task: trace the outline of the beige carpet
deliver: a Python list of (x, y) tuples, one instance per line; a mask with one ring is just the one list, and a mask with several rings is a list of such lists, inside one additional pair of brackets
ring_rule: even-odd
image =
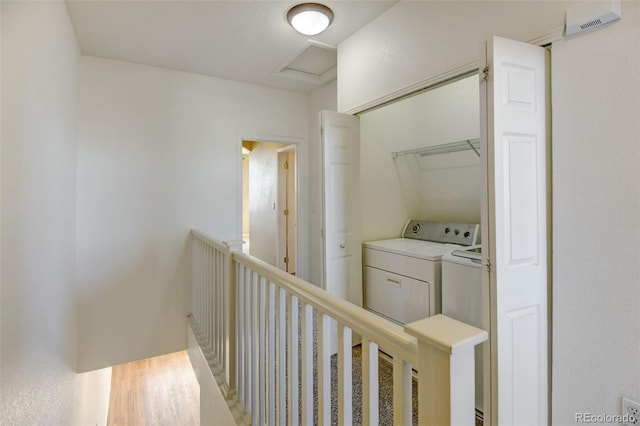
[[(383, 357), (379, 357), (378, 385), (379, 387), (379, 425), (393, 425), (393, 365)], [(362, 425), (362, 350), (359, 344), (352, 349), (352, 377), (353, 425)], [(337, 424), (338, 420), (337, 405), (337, 382), (338, 378), (337, 365), (337, 356), (333, 355), (331, 360), (332, 382), (332, 424)], [(412, 421), (413, 425), (418, 425), (417, 386), (417, 381), (414, 377), (412, 380)]]

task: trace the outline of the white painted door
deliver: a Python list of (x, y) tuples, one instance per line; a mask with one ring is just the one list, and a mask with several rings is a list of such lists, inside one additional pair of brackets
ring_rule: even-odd
[(540, 425), (548, 423), (548, 318), (547, 298), (549, 290), (548, 257), (548, 195), (549, 107), (548, 74), (549, 58), (547, 49), (494, 36), (486, 45), (486, 56), (481, 61), (481, 74), (488, 76), (481, 84), (482, 123), (487, 125), (482, 131), (485, 166), (486, 196), (483, 201), (482, 218), (485, 265), (484, 282), (490, 298), (490, 316), (484, 319), (490, 321), (491, 361), (490, 385), (492, 400), (490, 413), (492, 425)]
[(323, 223), (324, 245), (324, 288), (331, 293), (346, 299), (362, 307), (362, 271), (361, 260), (362, 256), (359, 217), (359, 120), (357, 116), (328, 111), (321, 111), (322, 152), (323, 162)]

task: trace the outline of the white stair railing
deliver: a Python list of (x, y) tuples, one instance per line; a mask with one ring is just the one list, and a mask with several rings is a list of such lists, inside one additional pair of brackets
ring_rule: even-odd
[[(339, 424), (350, 424), (352, 417), (352, 349), (355, 336), (361, 336), (363, 351), (362, 357), (363, 369), (362, 381), (363, 421), (368, 424), (375, 424), (378, 417), (378, 348), (393, 357), (394, 396), (394, 424), (404, 425), (411, 422), (411, 367), (417, 365), (417, 341), (399, 326), (250, 256), (235, 252), (238, 283), (238, 334), (245, 337), (238, 340), (238, 400), (244, 403), (245, 411), (252, 414), (252, 424), (314, 424), (313, 402), (317, 400), (317, 424), (331, 424), (331, 385), (332, 327), (337, 327), (337, 408)], [(317, 349), (316, 373), (317, 393), (313, 393), (314, 364), (313, 359), (313, 346)], [(314, 339), (314, 318), (316, 335)]]
[[(223, 393), (232, 407), (237, 409), (236, 418), (238, 422), (258, 425), (329, 424), (333, 423), (331, 407), (332, 385), (337, 396), (337, 421), (340, 425), (353, 423), (353, 382), (352, 347), (360, 342), (362, 356), (361, 405), (363, 424), (378, 425), (378, 397), (379, 349), (390, 355), (393, 366), (393, 425), (403, 425), (412, 423), (412, 370), (418, 370), (420, 424), (473, 424), (474, 393), (473, 347), (487, 338), (486, 332), (440, 315), (402, 327), (335, 296), (315, 286), (240, 251), (240, 242), (222, 242), (197, 231), (192, 231), (192, 289), (190, 325)], [(337, 384), (331, 381), (331, 358), (337, 353)]]
[(235, 345), (235, 309), (236, 305), (235, 296), (235, 291), (229, 291), (229, 284), (235, 282), (232, 252), (240, 250), (242, 246), (242, 241), (221, 242), (197, 231), (191, 231), (191, 275), (190, 324), (205, 357), (222, 391), (225, 398), (232, 398), (236, 388), (235, 375), (236, 368)]

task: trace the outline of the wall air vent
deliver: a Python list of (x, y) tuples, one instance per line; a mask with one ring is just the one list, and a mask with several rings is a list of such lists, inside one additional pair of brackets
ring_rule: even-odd
[(607, 0), (605, 1), (586, 1), (571, 6), (567, 8), (566, 17), (566, 35), (569, 36), (593, 29), (615, 21), (621, 18), (622, 10), (622, 0)]
[(581, 30), (587, 30), (591, 28), (602, 24), (602, 23), (601, 19), (598, 19), (582, 25), (580, 25)]

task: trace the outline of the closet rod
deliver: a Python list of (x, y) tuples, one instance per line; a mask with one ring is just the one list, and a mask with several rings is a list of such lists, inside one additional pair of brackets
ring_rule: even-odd
[(398, 157), (411, 154), (423, 156), (435, 155), (468, 150), (473, 150), (479, 158), (480, 138), (472, 139), (442, 144), (416, 149), (402, 151), (396, 152), (392, 152), (392, 158), (394, 159)]

